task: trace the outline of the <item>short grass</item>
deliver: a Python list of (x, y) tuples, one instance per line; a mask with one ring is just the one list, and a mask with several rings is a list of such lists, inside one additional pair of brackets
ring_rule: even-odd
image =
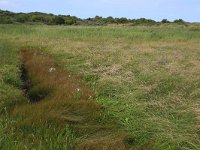
[[(71, 131), (63, 132), (67, 129), (60, 129), (56, 127), (44, 127), (35, 125), (31, 127), (25, 127), (19, 131), (11, 130), (12, 125), (16, 120), (8, 115), (14, 105), (19, 105), (26, 101), (19, 89), (21, 85), (19, 78), (19, 70), (20, 62), (17, 53), (20, 48), (36, 48), (47, 52), (64, 64), (66, 70), (82, 74), (84, 82), (90, 86), (96, 94), (96, 101), (103, 105), (106, 112), (115, 118), (121, 126), (121, 130), (124, 130), (135, 137), (131, 144), (136, 147), (151, 143), (153, 149), (200, 149), (200, 88), (200, 28), (195, 26), (149, 27), (76, 27), (54, 26), (34, 26), (12, 25), (0, 25), (0, 60), (1, 64), (0, 77), (0, 102), (1, 112), (2, 112), (0, 132), (3, 136), (0, 140), (2, 148), (24, 147), (24, 145), (39, 149), (32, 143), (34, 139), (31, 135), (33, 134), (43, 148), (59, 149), (59, 146), (64, 147), (63, 142), (67, 136), (73, 142), (75, 138)], [(62, 135), (59, 140), (53, 136), (52, 131), (57, 132)], [(23, 142), (23, 136), (27, 137), (27, 141)], [(47, 147), (47, 143), (51, 143), (52, 147)]]

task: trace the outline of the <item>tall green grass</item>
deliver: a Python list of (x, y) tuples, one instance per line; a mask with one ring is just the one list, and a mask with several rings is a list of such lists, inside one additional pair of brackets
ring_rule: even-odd
[(135, 42), (131, 40), (136, 40), (136, 42), (149, 40), (153, 41), (168, 40), (191, 40), (189, 39), (198, 40), (199, 38), (199, 32), (198, 28), (192, 28), (174, 27), (176, 28), (170, 27), (77, 27), (55, 26), (49, 26), (41, 25), (37, 26), (17, 25), (0, 25), (0, 30), (1, 34), (10, 35), (16, 37), (26, 36), (25, 37), (31, 36), (30, 38), (34, 37), (43, 38), (48, 38), (59, 39), (66, 38), (72, 40), (79, 41), (83, 40), (100, 41), (107, 41), (105, 40), (112, 41), (116, 41), (120, 40), (132, 42)]

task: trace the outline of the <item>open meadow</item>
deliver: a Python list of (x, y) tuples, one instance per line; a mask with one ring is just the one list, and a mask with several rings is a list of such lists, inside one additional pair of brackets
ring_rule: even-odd
[[(182, 150), (200, 150), (200, 27), (196, 25), (184, 26), (180, 25), (162, 26), (134, 26), (120, 27), (104, 26), (100, 27), (84, 26), (58, 26), (36, 25), (0, 25), (0, 149), (14, 149), (48, 149), (52, 150), (59, 149), (101, 149), (103, 144), (105, 149), (125, 149)], [(23, 68), (24, 64), (28, 72), (32, 88), (29, 97), (23, 91), (24, 84), (22, 80)], [(32, 103), (28, 100), (31, 96), (35, 97), (39, 95), (42, 100), (36, 103)], [(48, 73), (54, 70), (58, 73), (49, 77)], [(74, 87), (77, 93), (73, 93)]]

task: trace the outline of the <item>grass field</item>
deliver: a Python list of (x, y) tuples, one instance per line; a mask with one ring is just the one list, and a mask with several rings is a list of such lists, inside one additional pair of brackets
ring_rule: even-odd
[(110, 27), (50, 26), (10, 25), (0, 25), (0, 109), (1, 113), (0, 122), (0, 149), (73, 149), (76, 142), (84, 139), (87, 134), (83, 136), (77, 135), (74, 131), (67, 123), (52, 121), (41, 120), (42, 124), (35, 120), (35, 123), (27, 124), (22, 116), (15, 112), (20, 112), (20, 108), (28, 107), (27, 113), (35, 112), (31, 109), (42, 109), (43, 107), (35, 107), (30, 104), (24, 95), (22, 89), (23, 84), (20, 78), (22, 62), (20, 58), (20, 49), (36, 49), (47, 53), (68, 72), (81, 75), (81, 82), (89, 87), (96, 95), (94, 101), (101, 105), (105, 116), (100, 118), (104, 122), (110, 119), (114, 119), (117, 125), (117, 130), (126, 132), (132, 137), (129, 143), (133, 149), (139, 149), (147, 145), (146, 149), (165, 150), (175, 150), (179, 149), (190, 150), (196, 150), (200, 149), (200, 28), (197, 26), (173, 26), (169, 27), (165, 26), (149, 27)]

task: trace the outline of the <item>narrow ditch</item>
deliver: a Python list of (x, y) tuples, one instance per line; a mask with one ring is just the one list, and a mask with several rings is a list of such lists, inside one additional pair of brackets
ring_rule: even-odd
[(21, 81), (23, 82), (22, 89), (25, 95), (29, 98), (28, 93), (30, 89), (30, 80), (28, 78), (28, 73), (26, 69), (25, 70), (25, 66), (23, 62), (20, 69), (21, 71)]
[(31, 82), (28, 76), (28, 72), (23, 62), (20, 69), (21, 69), (21, 80), (23, 84), (22, 85), (22, 89), (24, 93), (24, 94), (28, 99), (30, 103), (37, 103), (41, 101), (43, 99), (48, 95), (48, 92), (46, 92), (41, 89), (37, 89), (37, 90), (33, 87), (31, 86)]

